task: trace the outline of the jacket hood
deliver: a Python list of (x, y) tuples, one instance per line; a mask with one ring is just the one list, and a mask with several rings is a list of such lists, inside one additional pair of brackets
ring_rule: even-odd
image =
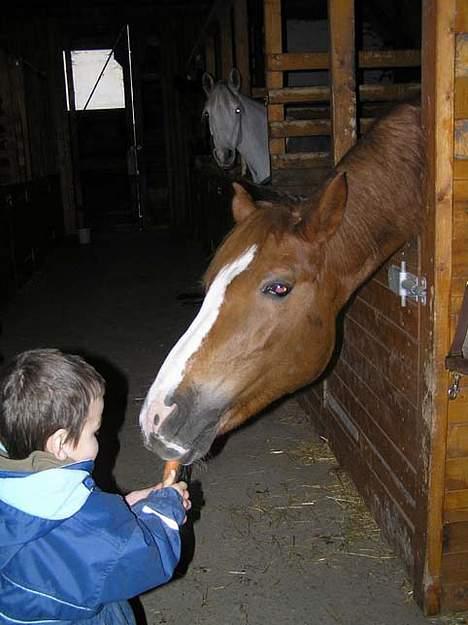
[[(0, 523), (3, 527), (0, 533), (0, 568), (25, 544), (47, 533), (53, 528), (80, 510), (87, 500), (95, 485), (90, 473), (93, 468), (93, 462), (89, 461), (56, 466), (43, 469), (38, 472), (19, 470), (19, 464), (30, 460), (31, 470), (38, 459), (32, 458), (23, 461), (11, 460), (3, 456), (0, 461)], [(47, 466), (47, 458), (41, 458), (41, 466)]]

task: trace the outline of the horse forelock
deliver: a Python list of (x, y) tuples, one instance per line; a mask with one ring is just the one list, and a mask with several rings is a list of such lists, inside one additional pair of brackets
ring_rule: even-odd
[(257, 250), (256, 257), (260, 255), (265, 243), (272, 236), (278, 246), (286, 234), (296, 235), (296, 221), (291, 206), (282, 204), (264, 208), (259, 208), (250, 216), (232, 229), (218, 249), (205, 274), (203, 281), (205, 288), (208, 288), (220, 271), (238, 258), (248, 249), (255, 245)]

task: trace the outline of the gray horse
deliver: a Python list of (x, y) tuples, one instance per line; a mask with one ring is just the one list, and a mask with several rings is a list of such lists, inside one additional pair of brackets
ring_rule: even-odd
[(210, 131), (214, 142), (213, 156), (218, 165), (226, 170), (234, 164), (236, 154), (236, 150), (241, 154), (251, 174), (254, 183), (266, 183), (271, 176), (268, 143), (268, 128), (266, 107), (240, 93), (240, 75), (237, 69), (233, 68), (230, 73), (228, 81), (220, 81), (215, 83), (213, 76), (208, 73), (203, 73), (202, 84), (207, 97), (203, 112), (204, 116), (208, 118)]

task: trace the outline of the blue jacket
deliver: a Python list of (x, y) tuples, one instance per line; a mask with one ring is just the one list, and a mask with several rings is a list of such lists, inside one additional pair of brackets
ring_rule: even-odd
[(167, 488), (154, 492), (146, 499), (139, 502), (130, 509), (121, 496), (99, 491), (91, 476), (93, 462), (82, 462), (35, 472), (0, 470), (0, 623), (9, 625), (17, 623), (64, 623), (93, 618), (105, 604), (130, 598), (170, 580), (180, 556), (180, 540), (179, 527), (185, 516), (181, 495), (174, 489)]

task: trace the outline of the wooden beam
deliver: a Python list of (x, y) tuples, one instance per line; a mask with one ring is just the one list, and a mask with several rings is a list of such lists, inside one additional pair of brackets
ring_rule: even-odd
[(422, 444), (420, 476), (427, 475), (427, 480), (421, 479), (421, 504), (418, 508), (414, 569), (414, 586), (415, 598), (429, 616), (440, 611), (441, 593), (442, 533), (444, 516), (448, 397), (447, 398), (448, 378), (444, 363), (450, 344), (450, 292), (451, 288), (453, 183), (453, 133), (455, 37), (453, 27), (455, 12), (455, 0), (426, 0), (423, 4), (423, 31), (422, 88), (423, 123), (427, 138), (427, 220), (421, 239), (421, 269), (428, 279), (430, 299), (427, 307), (420, 309), (421, 336), (420, 361), (418, 375), (422, 382), (419, 400), (421, 414), (421, 424), (427, 424)]
[(247, 0), (236, 0), (234, 3), (234, 18), (235, 40), (235, 64), (241, 75), (241, 92), (245, 95), (250, 96), (251, 90), (250, 67), (249, 37), (248, 22)]
[(333, 160), (336, 165), (357, 140), (357, 123), (355, 65), (355, 29), (354, 0), (328, 0), (328, 7), (330, 43), (330, 80), (331, 90), (330, 94), (333, 148)]
[[(397, 83), (395, 84), (362, 84), (358, 86), (361, 102), (396, 101), (408, 99), (419, 95), (421, 88), (420, 83)], [(328, 102), (330, 98), (330, 91), (329, 87), (323, 86), (311, 86), (309, 87), (286, 87), (282, 89), (271, 89), (268, 95), (270, 104), (280, 103), (284, 104), (289, 103), (312, 102)], [(255, 90), (256, 95), (260, 96), (265, 95), (259, 90)]]
[(272, 155), (272, 164), (275, 169), (303, 169), (317, 167), (330, 166), (330, 154), (327, 152), (311, 152), (309, 153), (297, 153)]
[(194, 59), (204, 44), (207, 37), (215, 21), (219, 19), (220, 16), (227, 6), (231, 6), (232, 0), (215, 0), (196, 41), (192, 48), (186, 63), (186, 69), (189, 70)]
[[(282, 29), (281, 0), (264, 0), (264, 18), (265, 40), (265, 52), (266, 56), (278, 53), (282, 53)], [(268, 90), (273, 89), (283, 89), (283, 76), (282, 71), (277, 71), (273, 68), (267, 68), (266, 77), (266, 85)], [(268, 118), (269, 122), (284, 120), (284, 106), (281, 104), (268, 104)], [(270, 154), (285, 154), (285, 139), (270, 139)]]
[(205, 70), (211, 74), (215, 77), (216, 75), (216, 68), (215, 45), (214, 37), (215, 36), (211, 35), (207, 37), (205, 44)]
[[(266, 52), (267, 71), (276, 71), (313, 70), (323, 70), (329, 68), (329, 56), (327, 52), (305, 53), (270, 53)], [(358, 52), (358, 64), (360, 69), (367, 69), (389, 67), (418, 67), (421, 63), (421, 55), (419, 50), (368, 50)]]
[(231, 70), (234, 66), (233, 55), (232, 23), (232, 12), (230, 4), (224, 8), (220, 17), (220, 28), (221, 50), (221, 79), (227, 79)]

